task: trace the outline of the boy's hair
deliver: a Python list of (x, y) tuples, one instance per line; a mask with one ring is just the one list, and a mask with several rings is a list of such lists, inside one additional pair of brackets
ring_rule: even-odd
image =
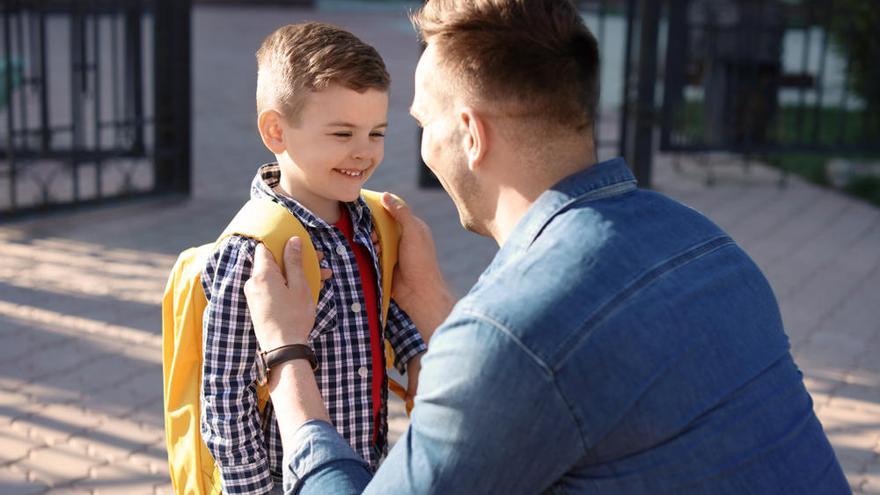
[(323, 90), (332, 83), (360, 92), (372, 89), (387, 91), (390, 85), (390, 78), (383, 60), (375, 48), (365, 43), (351, 33), (338, 27), (318, 22), (308, 22), (301, 24), (291, 24), (279, 28), (265, 39), (256, 53), (258, 74), (256, 97), (258, 114), (264, 110), (273, 108), (279, 111), (288, 122), (297, 122), (309, 92)]
[(512, 116), (537, 118), (580, 130), (593, 127), (599, 95), (599, 53), (596, 39), (584, 24), (575, 5), (568, 0), (428, 0), (422, 8), (410, 17), (422, 40), (436, 47), (442, 69), (446, 71), (458, 92)]

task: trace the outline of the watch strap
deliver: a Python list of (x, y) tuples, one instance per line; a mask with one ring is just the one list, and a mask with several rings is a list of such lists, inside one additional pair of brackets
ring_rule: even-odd
[(318, 366), (316, 356), (310, 346), (303, 344), (293, 344), (276, 348), (265, 353), (265, 358), (266, 368), (270, 370), (283, 363), (291, 360), (300, 359), (304, 359), (308, 360), (313, 370), (317, 370)]

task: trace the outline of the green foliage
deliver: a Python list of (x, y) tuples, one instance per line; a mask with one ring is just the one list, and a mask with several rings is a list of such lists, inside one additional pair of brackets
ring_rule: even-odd
[(833, 5), (830, 32), (833, 45), (850, 63), (849, 89), (863, 98), (868, 108), (870, 132), (880, 138), (880, 63), (880, 36), (877, 31), (880, 26), (880, 12), (876, 0), (834, 0)]
[(862, 177), (857, 177), (844, 188), (846, 192), (852, 195), (863, 198), (880, 207), (880, 177), (864, 176)]
[(816, 154), (796, 153), (794, 154), (787, 154), (775, 155), (767, 157), (765, 161), (769, 164), (793, 174), (801, 176), (814, 183), (825, 186), (831, 185), (827, 174), (826, 167), (827, 156)]

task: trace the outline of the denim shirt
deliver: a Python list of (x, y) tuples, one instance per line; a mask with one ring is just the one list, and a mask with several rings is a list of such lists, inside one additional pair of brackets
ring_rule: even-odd
[[(699, 213), (656, 192), (640, 190), (622, 158), (596, 164), (563, 180), (539, 197), (475, 285), (434, 334), (422, 362), (419, 391), (410, 426), (367, 487), (364, 493), (620, 493), (633, 494), (850, 493), (849, 486), (813, 409), (811, 399), (791, 355), (775, 298), (762, 272), (727, 234)], [(298, 429), (298, 449), (288, 454), (285, 484), (290, 493), (336, 493), (359, 490), (345, 474), (364, 470), (328, 424), (312, 420)]]

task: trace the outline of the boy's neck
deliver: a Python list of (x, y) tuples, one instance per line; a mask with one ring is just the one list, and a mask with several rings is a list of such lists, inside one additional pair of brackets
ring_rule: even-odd
[(284, 195), (294, 199), (316, 216), (328, 224), (332, 225), (339, 221), (341, 214), (341, 204), (339, 201), (322, 197), (315, 194), (303, 187), (296, 187), (289, 181), (285, 181), (282, 173), (282, 178), (276, 187), (276, 191)]

